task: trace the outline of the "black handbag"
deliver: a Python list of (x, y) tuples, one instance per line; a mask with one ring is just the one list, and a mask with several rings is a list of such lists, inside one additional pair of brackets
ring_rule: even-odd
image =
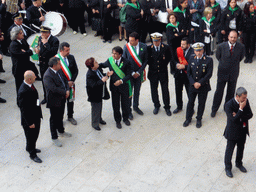
[(102, 31), (102, 19), (101, 18), (97, 18), (93, 17), (92, 20), (92, 30), (95, 31)]

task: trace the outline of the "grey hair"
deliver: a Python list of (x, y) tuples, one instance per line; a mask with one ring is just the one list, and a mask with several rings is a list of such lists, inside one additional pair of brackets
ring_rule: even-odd
[(16, 26), (14, 27), (13, 27), (10, 33), (10, 38), (12, 41), (17, 39), (17, 37), (19, 33), (22, 29), (20, 27)]
[(236, 91), (236, 95), (240, 97), (242, 94), (247, 95), (247, 90), (243, 87), (239, 87)]

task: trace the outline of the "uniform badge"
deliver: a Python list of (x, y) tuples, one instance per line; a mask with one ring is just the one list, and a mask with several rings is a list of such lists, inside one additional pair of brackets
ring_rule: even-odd
[(227, 17), (229, 17), (229, 14), (227, 14)]
[(143, 51), (143, 48), (139, 49), (142, 51)]
[(163, 47), (164, 47), (163, 43), (162, 46)]
[(193, 63), (195, 62), (191, 63), (191, 65), (196, 65)]
[(205, 66), (203, 69), (203, 73), (205, 73)]

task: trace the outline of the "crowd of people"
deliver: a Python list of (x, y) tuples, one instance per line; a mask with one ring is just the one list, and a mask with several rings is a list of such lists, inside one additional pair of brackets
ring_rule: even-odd
[[(114, 118), (118, 129), (122, 128), (122, 120), (126, 126), (130, 126), (133, 119), (132, 109), (141, 116), (145, 114), (139, 107), (140, 90), (143, 82), (148, 78), (150, 82), (151, 96), (154, 107), (153, 114), (157, 115), (161, 106), (158, 93), (158, 85), (161, 84), (164, 108), (167, 116), (179, 113), (183, 107), (183, 87), (185, 86), (188, 99), (188, 103), (186, 107), (186, 119), (182, 126), (186, 127), (190, 125), (194, 112), (194, 105), (196, 97), (198, 97), (198, 105), (196, 127), (201, 128), (204, 111), (208, 93), (211, 89), (210, 80), (213, 70), (213, 63), (211, 45), (215, 36), (218, 44), (216, 52), (216, 57), (219, 62), (217, 86), (213, 101), (211, 117), (215, 117), (222, 100), (224, 89), (227, 83), (227, 92), (224, 106), (228, 119), (228, 124), (224, 134), (228, 141), (225, 158), (226, 175), (232, 178), (231, 161), (234, 145), (238, 145), (238, 155), (236, 165), (242, 172), (247, 172), (242, 163), (242, 157), (246, 134), (249, 134), (248, 125), (248, 120), (253, 116), (247, 98), (247, 91), (243, 88), (239, 88), (235, 94), (237, 80), (239, 75), (240, 63), (245, 57), (244, 63), (252, 63), (255, 47), (255, 40), (256, 16), (254, 12), (254, 4), (250, 1), (244, 4), (244, 9), (239, 7), (236, 0), (228, 0), (224, 6), (214, 0), (185, 0), (173, 1), (155, 0), (151, 1), (123, 0), (62, 0), (58, 1), (38, 0), (12, 0), (16, 6), (12, 7), (9, 0), (2, 0), (0, 7), (0, 28), (2, 33), (0, 39), (1, 47), (0, 62), (0, 72), (4, 72), (2, 65), (2, 55), (11, 56), (12, 62), (12, 73), (15, 79), (17, 98), (17, 103), (21, 111), (21, 121), (25, 134), (27, 143), (26, 148), (32, 160), (38, 163), (43, 161), (36, 155), (41, 151), (35, 147), (40, 129), (40, 119), (42, 118), (41, 105), (45, 104), (50, 111), (50, 130), (53, 143), (60, 148), (63, 144), (58, 140), (58, 136), (71, 137), (70, 133), (66, 132), (63, 126), (63, 119), (66, 102), (68, 119), (74, 126), (78, 122), (73, 118), (75, 94), (75, 83), (79, 70), (74, 56), (70, 54), (70, 45), (66, 42), (60, 43), (57, 37), (51, 35), (51, 28), (41, 25), (45, 18), (43, 11), (58, 11), (64, 13), (75, 36), (78, 32), (78, 27), (82, 35), (86, 36), (84, 11), (88, 13), (88, 22), (96, 31), (95, 36), (102, 36), (103, 43), (112, 42), (112, 37), (115, 31), (119, 32), (119, 41), (123, 40), (122, 31), (127, 42), (123, 48), (117, 46), (112, 49), (112, 55), (103, 63), (98, 64), (97, 60), (93, 57), (86, 59), (85, 64), (88, 68), (86, 79), (86, 87), (91, 108), (92, 117), (91, 124), (95, 130), (100, 131), (100, 124), (107, 124), (102, 118), (102, 100), (111, 98)], [(170, 109), (169, 80), (168, 64), (175, 79), (176, 108), (172, 113)], [(40, 34), (37, 47), (33, 49), (29, 46), (26, 40), (33, 30), (39, 30), (34, 26), (39, 26)], [(44, 95), (43, 101), (39, 101), (37, 91), (33, 84), (36, 79), (42, 80)], [(30, 59), (34, 52), (39, 56), (39, 72)], [(125, 11), (126, 17), (123, 23), (119, 17), (121, 11)], [(145, 43), (148, 33), (152, 43), (148, 47)], [(163, 31), (167, 37), (167, 44), (162, 43)], [(19, 13), (18, 9), (26, 11), (26, 19)], [(111, 96), (105, 84), (109, 78)], [(103, 73), (103, 68), (109, 68), (107, 74)], [(32, 28), (24, 27), (23, 22)], [(239, 130), (230, 134), (234, 128)], [(148, 64), (148, 71), (144, 70)], [(7, 102), (0, 98), (0, 102)], [(2, 79), (0, 83), (5, 83)], [(236, 105), (234, 106), (234, 96)]]

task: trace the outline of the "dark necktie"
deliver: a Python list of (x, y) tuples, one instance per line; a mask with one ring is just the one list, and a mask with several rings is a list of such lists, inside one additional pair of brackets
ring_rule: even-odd
[(65, 87), (66, 89), (65, 84), (59, 73), (57, 72), (58, 75), (64, 87), (64, 89)]
[(32, 83), (31, 87), (34, 92), (36, 90), (33, 84)]
[(230, 54), (233, 55), (233, 47), (234, 47), (232, 43), (231, 45)]

